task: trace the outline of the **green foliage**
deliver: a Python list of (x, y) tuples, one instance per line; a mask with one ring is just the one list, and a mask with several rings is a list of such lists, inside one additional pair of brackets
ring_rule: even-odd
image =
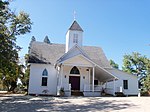
[(140, 88), (143, 90), (141, 91), (149, 91), (150, 89), (150, 59), (145, 56), (142, 56), (140, 53), (134, 52), (130, 55), (124, 55), (123, 64), (123, 71), (130, 73), (131, 73), (138, 76)]
[(143, 91), (149, 91), (150, 93), (150, 74), (148, 75), (147, 75), (144, 81), (143, 87)]
[(146, 61), (148, 60), (146, 56), (142, 56), (140, 53), (134, 52), (130, 55), (124, 55), (123, 64), (123, 71), (134, 74), (135, 75), (137, 75), (140, 79), (144, 77), (145, 75), (146, 77)]
[(30, 49), (31, 49), (32, 42), (36, 41), (36, 39), (33, 35), (32, 37), (28, 48), (28, 53), (30, 53)]
[(60, 96), (64, 96), (65, 94), (64, 88), (62, 87), (61, 87), (59, 92), (60, 94)]
[(21, 78), (21, 83), (22, 81), (23, 88), (27, 90), (28, 89), (29, 81), (30, 67), (28, 64), (28, 60), (29, 56), (27, 53), (25, 56), (25, 63), (26, 61), (25, 68), (26, 66), (25, 71), (25, 72)]
[(147, 59), (146, 62), (146, 71), (147, 75), (146, 76), (143, 80), (143, 84), (142, 91), (145, 92), (150, 92), (150, 59)]
[(114, 62), (114, 61), (110, 59), (110, 61), (109, 61), (111, 66), (114, 68), (119, 69), (119, 65)]
[(18, 50), (19, 52), (21, 48), (17, 45), (16, 46), (16, 42), (17, 36), (22, 35), (23, 35), (30, 32), (31, 28), (31, 24), (32, 24), (28, 14), (23, 12), (21, 12), (17, 15), (9, 9), (9, 2), (6, 2), (0, 1), (0, 47), (1, 45), (0, 50), (0, 78), (4, 85), (5, 87), (6, 85), (9, 91), (13, 91), (16, 87), (16, 84), (18, 79), (22, 73), (21, 68), (23, 67), (20, 65), (18, 65)]

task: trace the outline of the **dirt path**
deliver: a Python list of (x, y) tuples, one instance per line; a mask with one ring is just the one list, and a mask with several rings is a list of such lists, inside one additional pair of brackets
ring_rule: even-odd
[(42, 111), (40, 112), (48, 111), (46, 112), (57, 111), (67, 111), (72, 112), (76, 111), (95, 112), (99, 112), (97, 111), (104, 112), (150, 112), (150, 97), (68, 97), (61, 98), (59, 97), (43, 97), (23, 96), (17, 96), (13, 95), (15, 96), (1, 96), (0, 99), (0, 111), (3, 112), (34, 112), (38, 111), (36, 112)]

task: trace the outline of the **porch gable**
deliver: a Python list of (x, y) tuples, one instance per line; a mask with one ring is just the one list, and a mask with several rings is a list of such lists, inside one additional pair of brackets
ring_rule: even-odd
[(91, 67), (95, 66), (94, 65), (94, 64), (90, 62), (90, 61), (80, 54), (81, 55), (77, 55), (73, 57), (72, 57), (61, 62), (63, 65), (77, 66)]

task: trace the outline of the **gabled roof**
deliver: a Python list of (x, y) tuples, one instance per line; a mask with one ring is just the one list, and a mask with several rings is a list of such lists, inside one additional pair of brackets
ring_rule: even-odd
[(77, 22), (78, 21), (74, 21), (70, 27), (69, 30), (71, 30), (82, 31), (83, 33), (83, 30)]
[[(69, 60), (69, 61), (74, 58), (78, 58), (82, 59), (83, 60), (84, 58), (84, 62), (87, 61), (88, 63), (88, 66), (91, 67), (89, 65), (93, 66), (92, 67), (97, 64), (95, 64), (95, 63), (88, 58), (86, 57), (82, 54), (78, 54), (72, 57), (67, 58), (67, 59), (60, 61), (60, 63), (58, 63), (58, 65), (61, 64), (59, 65), (63, 64)], [(85, 64), (86, 63), (82, 64), (84, 63), (81, 64), (77, 66), (81, 66), (80, 65), (82, 66), (87, 64), (87, 63)], [(75, 64), (74, 66), (76, 66)], [(77, 61), (76, 60), (76, 62), (77, 62)], [(89, 63), (90, 63), (91, 64), (89, 64)], [(81, 60), (80, 61), (81, 62)], [(78, 61), (78, 62), (79, 62), (79, 61)]]
[[(108, 71), (104, 68), (99, 65), (89, 58), (89, 56), (77, 45), (74, 46), (66, 53), (61, 57), (60, 58), (57, 62), (56, 65), (60, 65), (71, 59), (76, 57), (79, 56), (83, 58), (93, 66), (95, 66), (96, 70), (95, 68), (95, 77), (96, 77), (101, 81), (106, 81), (111, 80), (115, 78), (115, 79), (119, 79), (117, 77), (112, 74), (112, 73)], [(81, 65), (84, 66), (84, 65), (85, 64)], [(90, 66), (89, 64), (88, 66)], [(73, 54), (74, 53), (76, 54)]]
[[(48, 44), (43, 42), (39, 42), (35, 41), (33, 42), (32, 43), (31, 48), (29, 54), (29, 62), (32, 63), (48, 63), (55, 64), (58, 59), (64, 55), (65, 55), (65, 44), (54, 44), (56, 43)], [(85, 56), (87, 55), (92, 61), (102, 67), (111, 67), (108, 60), (107, 59), (103, 51), (100, 47), (88, 46), (82, 46), (82, 49), (86, 55)]]
[[(67, 59), (77, 55), (81, 54), (86, 57), (90, 59), (86, 53), (76, 44), (70, 49), (70, 50), (57, 60), (58, 63), (66, 60)], [(72, 54), (70, 53), (74, 53), (71, 55), (71, 57), (67, 55)]]
[(132, 77), (137, 78), (137, 76), (123, 71), (115, 68), (105, 68), (105, 70), (109, 71), (111, 73), (115, 76), (119, 78), (122, 77), (122, 73), (124, 76), (130, 77), (128, 76)]

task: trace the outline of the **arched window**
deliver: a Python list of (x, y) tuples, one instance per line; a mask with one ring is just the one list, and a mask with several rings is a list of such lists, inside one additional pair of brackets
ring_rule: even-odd
[(77, 67), (75, 66), (71, 69), (70, 74), (80, 74), (80, 73)]
[(48, 71), (45, 69), (44, 68), (42, 75), (42, 82), (41, 86), (47, 86), (48, 75)]
[(42, 76), (48, 76), (48, 72), (45, 68), (42, 74)]

